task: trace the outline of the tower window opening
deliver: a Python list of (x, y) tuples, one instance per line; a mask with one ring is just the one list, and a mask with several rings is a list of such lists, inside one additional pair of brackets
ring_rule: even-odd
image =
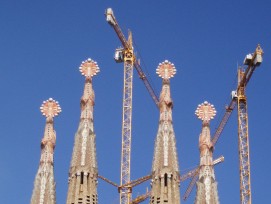
[(168, 182), (167, 172), (166, 174), (165, 172), (164, 179), (164, 185), (167, 186)]
[(80, 176), (81, 181), (80, 179), (80, 184), (83, 184), (84, 177), (84, 173), (82, 171), (81, 173), (81, 178)]

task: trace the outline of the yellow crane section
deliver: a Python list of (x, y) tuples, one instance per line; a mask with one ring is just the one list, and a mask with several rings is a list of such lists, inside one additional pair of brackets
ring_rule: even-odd
[(113, 27), (116, 33), (122, 44), (123, 48), (116, 49), (115, 56), (115, 60), (117, 63), (124, 62), (124, 72), (123, 99), (122, 132), (122, 139), (121, 162), (121, 175), (120, 184), (121, 188), (119, 188), (120, 198), (120, 204), (128, 204), (131, 202), (131, 198), (132, 186), (124, 186), (122, 185), (130, 182), (131, 151), (131, 142), (132, 134), (131, 136), (132, 122), (132, 104), (133, 82), (133, 67), (135, 67), (138, 73), (140, 78), (144, 83), (147, 89), (155, 103), (157, 107), (159, 103), (158, 98), (149, 82), (140, 65), (136, 59), (133, 48), (132, 34), (129, 30), (128, 39), (127, 41), (115, 17), (111, 8), (108, 8), (105, 13), (107, 22)]
[(249, 66), (246, 70), (241, 68), (238, 69), (238, 85), (235, 98), (237, 99), (238, 113), (238, 137), (239, 157), (240, 179), (240, 198), (241, 204), (252, 204), (251, 195), (251, 184), (250, 175), (251, 177), (250, 168), (250, 152), (248, 126), (247, 100), (245, 89), (246, 91), (246, 86), (254, 71), (256, 67), (260, 65), (262, 62), (263, 51), (259, 45), (258, 46), (253, 54), (248, 54), (244, 60), (244, 64)]
[[(247, 103), (245, 92), (246, 87), (252, 76), (256, 68), (261, 65), (262, 61), (263, 51), (259, 44), (254, 53), (246, 55), (244, 62), (244, 65), (247, 66), (245, 69), (241, 68), (238, 71), (238, 83), (236, 91), (232, 91), (231, 95), (232, 97), (230, 103), (226, 107), (224, 115), (217, 129), (212, 138), (212, 143), (214, 147), (220, 137), (222, 132), (230, 117), (232, 112), (237, 104), (238, 108), (238, 135), (239, 157), (240, 179), (240, 204), (251, 204), (251, 193), (250, 170), (250, 162), (249, 143), (248, 126)], [(186, 200), (190, 194), (197, 180), (197, 174), (195, 174), (192, 179), (183, 197), (184, 200)]]

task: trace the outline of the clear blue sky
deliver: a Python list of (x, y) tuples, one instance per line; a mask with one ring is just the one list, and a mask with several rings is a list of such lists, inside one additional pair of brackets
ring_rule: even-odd
[[(123, 66), (114, 62), (113, 57), (114, 51), (120, 44), (113, 29), (105, 22), (104, 11), (107, 7), (112, 7), (121, 27), (126, 34), (127, 29), (132, 29), (137, 53), (141, 55), (141, 61), (149, 73), (157, 92), (161, 90), (161, 79), (154, 73), (158, 63), (168, 59), (175, 64), (178, 73), (171, 81), (172, 96), (174, 100), (173, 118), (181, 173), (199, 164), (198, 137), (201, 130), (201, 122), (195, 117), (194, 112), (198, 104), (206, 100), (215, 105), (218, 114), (211, 124), (213, 133), (224, 112), (224, 107), (230, 100), (230, 93), (236, 86), (237, 63), (241, 64), (246, 54), (254, 51), (259, 42), (265, 53), (262, 66), (256, 70), (247, 88), (251, 153), (252, 203), (269, 203), (269, 190), (271, 166), (270, 161), (270, 136), (268, 125), (270, 125), (270, 71), (271, 4), (269, 0), (225, 1), (126, 1), (32, 1), (7, 1), (1, 0), (0, 5), (0, 92), (1, 96), (0, 117), (0, 203), (29, 203), (40, 157), (40, 142), (43, 135), (45, 120), (38, 109), (42, 101), (52, 97), (59, 101), (63, 111), (55, 121), (55, 127), (57, 134), (57, 145), (55, 151), (55, 175), (58, 204), (63, 204), (66, 200), (68, 172), (70, 163), (75, 133), (77, 129), (80, 115), (80, 99), (82, 95), (84, 79), (77, 70), (81, 62), (89, 57), (98, 62), (101, 72), (94, 79), (94, 87), (96, 95), (95, 113), (94, 111), (99, 173), (118, 183), (120, 174), (120, 166)], [(150, 173), (155, 139), (158, 125), (158, 111), (135, 71), (134, 83), (132, 157), (131, 178), (135, 179)], [(234, 111), (215, 149), (215, 157), (225, 155), (225, 162), (215, 168), (220, 199), (221, 203), (239, 203), (239, 175), (237, 137), (237, 115)], [(118, 204), (118, 194), (115, 188), (99, 180), (99, 204)], [(133, 197), (144, 192), (149, 182), (134, 189)], [(195, 189), (186, 203), (193, 204), (195, 193)], [(188, 182), (183, 182), (181, 186), (181, 194), (185, 192)]]

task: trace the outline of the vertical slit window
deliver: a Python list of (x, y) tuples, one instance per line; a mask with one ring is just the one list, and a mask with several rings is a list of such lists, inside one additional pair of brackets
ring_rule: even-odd
[(84, 173), (82, 171), (81, 174), (81, 178), (80, 183), (83, 184), (84, 177)]

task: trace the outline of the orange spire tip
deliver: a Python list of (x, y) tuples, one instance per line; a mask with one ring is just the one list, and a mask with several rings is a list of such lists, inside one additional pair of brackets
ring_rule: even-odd
[(176, 74), (176, 70), (175, 65), (167, 60), (163, 61), (165, 62), (159, 63), (159, 64), (156, 70), (156, 72), (159, 76), (160, 77), (164, 79), (169, 79), (173, 77)]
[(54, 117), (58, 115), (62, 111), (60, 106), (58, 102), (51, 98), (47, 99), (49, 100), (43, 101), (43, 102), (40, 108), (42, 115), (43, 115), (47, 118), (50, 117)]
[(214, 107), (214, 105), (210, 104), (210, 103), (206, 101), (203, 103), (199, 104), (195, 112), (195, 113), (200, 120), (205, 121), (211, 121), (209, 120), (214, 119), (215, 114), (216, 116), (216, 111)]
[(88, 59), (82, 62), (79, 68), (79, 70), (83, 76), (85, 76), (87, 78), (92, 78), (95, 74), (96, 76), (98, 72), (100, 72), (99, 66), (98, 66), (97, 62), (96, 62), (93, 60), (89, 58)]

